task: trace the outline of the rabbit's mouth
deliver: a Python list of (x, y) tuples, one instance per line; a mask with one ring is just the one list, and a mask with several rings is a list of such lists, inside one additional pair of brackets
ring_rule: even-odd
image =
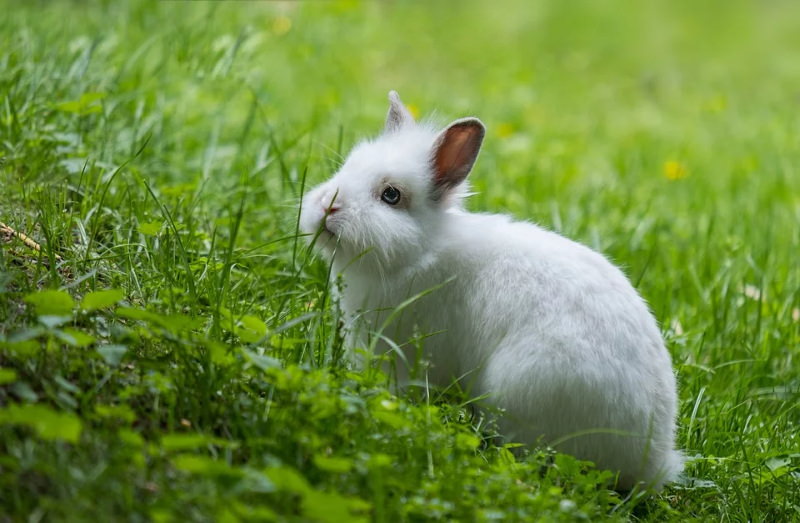
[(312, 242), (313, 246), (323, 252), (330, 252), (336, 248), (334, 247), (338, 244), (339, 238), (323, 221), (317, 229), (313, 236)]
[(323, 233), (327, 235), (336, 238), (337, 234), (329, 221), (327, 216), (321, 220), (321, 229)]

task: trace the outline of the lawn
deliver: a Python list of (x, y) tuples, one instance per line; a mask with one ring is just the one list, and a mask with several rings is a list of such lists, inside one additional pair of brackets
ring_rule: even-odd
[[(792, 1), (560, 2), (336, 1), (319, 2), (9, 2), (0, 21), (0, 220), (6, 227), (0, 234), (0, 521), (191, 521), (654, 520), (788, 521), (800, 519), (800, 6)], [(608, 489), (612, 474), (540, 447), (517, 459), (498, 437), (491, 417), (477, 416), (459, 391), (410, 389), (397, 395), (379, 366), (351, 369), (327, 267), (297, 234), (297, 204), (305, 189), (329, 177), (353, 143), (381, 131), (389, 89), (397, 89), (414, 113), (445, 123), (460, 116), (478, 115), (489, 130), (474, 173), (470, 210), (506, 213), (541, 224), (600, 250), (624, 269), (657, 316), (676, 368), (680, 388), (679, 445), (689, 457), (684, 478), (657, 494), (620, 495)]]

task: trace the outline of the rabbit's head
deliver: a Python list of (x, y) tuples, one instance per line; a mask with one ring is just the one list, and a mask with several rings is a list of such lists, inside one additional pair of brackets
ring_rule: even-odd
[(436, 241), (444, 213), (459, 205), (466, 188), (465, 180), (477, 158), (485, 132), (483, 124), (477, 118), (466, 118), (455, 121), (439, 132), (424, 124), (418, 124), (393, 90), (389, 94), (390, 106), (383, 133), (375, 139), (357, 144), (338, 172), (329, 180), (311, 190), (303, 199), (300, 223), (302, 231), (314, 239), (315, 245), (345, 264), (355, 260), (374, 260), (384, 269), (397, 268), (419, 260)]

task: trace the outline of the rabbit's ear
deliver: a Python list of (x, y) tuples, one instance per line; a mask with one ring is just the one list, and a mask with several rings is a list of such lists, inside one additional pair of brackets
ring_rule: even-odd
[(389, 92), (389, 97), (390, 105), (386, 120), (384, 132), (394, 132), (407, 125), (415, 123), (413, 117), (407, 108), (403, 104), (397, 92), (393, 90)]
[(434, 177), (434, 199), (439, 200), (448, 191), (463, 182), (471, 170), (477, 158), (485, 133), (485, 127), (479, 119), (470, 117), (457, 120), (440, 133), (434, 143), (432, 155), (432, 165)]

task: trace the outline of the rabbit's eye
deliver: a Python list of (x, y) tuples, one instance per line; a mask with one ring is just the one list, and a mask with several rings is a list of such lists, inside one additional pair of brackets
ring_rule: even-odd
[(399, 190), (392, 186), (387, 186), (384, 190), (381, 196), (381, 200), (386, 203), (390, 205), (395, 205), (399, 202), (401, 198), (401, 194)]

